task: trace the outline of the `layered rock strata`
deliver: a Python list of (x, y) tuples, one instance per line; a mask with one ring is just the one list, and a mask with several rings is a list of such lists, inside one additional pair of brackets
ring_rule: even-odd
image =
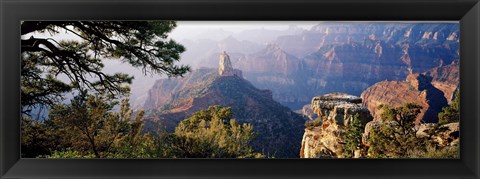
[[(366, 88), (378, 82), (386, 80), (402, 81), (411, 73), (423, 73), (437, 67), (441, 67), (459, 58), (459, 27), (457, 23), (347, 23), (325, 22), (298, 34), (280, 36), (270, 44), (257, 46), (243, 42), (241, 43), (231, 38), (222, 42), (224, 49), (229, 49), (232, 65), (243, 71), (243, 76), (259, 89), (271, 89), (274, 99), (294, 110), (300, 109), (316, 95), (337, 92), (347, 93), (359, 96)], [(218, 48), (214, 44), (216, 50), (201, 50), (208, 56), (203, 60), (195, 59), (201, 65), (207, 67), (218, 67)], [(256, 47), (254, 49), (247, 51), (236, 48), (226, 48), (230, 46), (236, 46), (245, 48)], [(439, 89), (452, 87), (444, 86), (440, 87), (444, 83), (435, 84)], [(214, 42), (209, 42), (201, 46), (202, 49), (209, 44)], [(196, 46), (188, 49), (195, 50), (200, 47)], [(213, 51), (216, 54), (208, 54)]]
[[(424, 74), (412, 74), (408, 75), (405, 81), (383, 81), (375, 84), (365, 90), (361, 95), (363, 101), (363, 105), (366, 106), (374, 117), (376, 121), (382, 121), (380, 114), (383, 112), (377, 107), (383, 103), (392, 107), (398, 107), (408, 103), (412, 103), (422, 106), (421, 112), (417, 117), (416, 124), (425, 123), (433, 123), (438, 121), (438, 114), (442, 109), (444, 107), (448, 105), (448, 98), (451, 101), (453, 93), (458, 87), (458, 76), (456, 80), (446, 81), (441, 81), (438, 76), (436, 81), (432, 81), (433, 77), (425, 74), (432, 74), (432, 72)], [(438, 89), (437, 86), (440, 86), (443, 90)]]
[(354, 116), (358, 114), (359, 118), (364, 124), (373, 119), (367, 108), (360, 105), (362, 100), (358, 97), (341, 93), (332, 93), (321, 96), (314, 97), (311, 104), (312, 110), (321, 118), (322, 122), (320, 126), (305, 129), (305, 132), (302, 141), (302, 147), (300, 153), (300, 158), (324, 158), (341, 157), (345, 146), (344, 137), (346, 133), (346, 130), (353, 120)]

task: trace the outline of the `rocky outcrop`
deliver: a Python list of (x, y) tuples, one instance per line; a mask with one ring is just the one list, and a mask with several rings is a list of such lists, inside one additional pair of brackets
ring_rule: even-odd
[[(171, 94), (164, 104), (156, 103), (159, 107), (144, 119), (153, 123), (161, 123), (168, 131), (172, 131), (177, 125), (179, 121), (189, 117), (197, 111), (206, 109), (210, 106), (214, 105), (227, 106), (232, 108), (234, 118), (238, 121), (252, 124), (257, 135), (253, 140), (251, 144), (256, 151), (261, 152), (268, 156), (280, 158), (289, 157), (298, 157), (298, 152), (300, 149), (300, 141), (302, 137), (305, 119), (300, 115), (292, 111), (288, 108), (273, 100), (271, 90), (261, 90), (255, 87), (248, 81), (237, 75), (228, 64), (229, 60), (228, 55), (224, 53), (222, 66), (217, 72), (213, 69), (202, 69), (204, 73), (194, 72), (195, 76), (185, 76), (185, 78), (175, 80), (177, 85), (173, 88), (164, 89), (158, 88), (150, 90), (152, 94)], [(158, 90), (164, 90), (166, 91), (156, 92)], [(170, 91), (167, 89), (175, 89)]]
[(220, 56), (219, 68), (218, 72), (220, 76), (233, 76), (234, 74), (234, 70), (231, 63), (229, 55), (228, 55), (224, 50)]
[(363, 106), (366, 106), (373, 116), (376, 121), (380, 121), (382, 120), (380, 116), (382, 112), (378, 107), (379, 105), (384, 104), (388, 105), (391, 107), (398, 107), (403, 105), (406, 103), (413, 103), (422, 106), (421, 113), (417, 116), (416, 123), (417, 125), (421, 122), (426, 122), (430, 123), (438, 121), (438, 114), (442, 109), (444, 107), (448, 105), (443, 92), (432, 85), (432, 77), (421, 74), (409, 74), (405, 81), (386, 81), (380, 82), (368, 88), (362, 93), (361, 97), (363, 100)]
[(313, 97), (311, 106), (314, 112), (321, 118), (322, 122), (320, 126), (305, 129), (305, 132), (302, 141), (302, 147), (300, 153), (300, 158), (318, 158), (341, 157), (344, 147), (344, 135), (345, 137), (347, 127), (351, 124), (354, 116), (358, 114), (360, 119), (364, 124), (373, 119), (367, 108), (360, 106), (361, 98), (343, 93), (333, 93), (321, 96)]
[(315, 113), (314, 112), (311, 106), (311, 104), (308, 104), (304, 106), (299, 113), (303, 115), (303, 116), (308, 118), (308, 119), (312, 121), (318, 118), (319, 116)]
[(340, 93), (333, 93), (315, 97), (312, 99), (311, 106), (313, 112), (323, 119), (322, 124), (322, 128), (326, 128), (331, 124), (340, 124), (347, 127), (352, 120), (355, 114), (359, 114), (361, 119), (368, 119), (370, 115), (367, 109), (359, 105), (362, 101), (362, 99), (356, 96)]
[(460, 126), (458, 122), (454, 123), (451, 123), (438, 126), (439, 125), (434, 123), (432, 124), (423, 124), (418, 127), (417, 133), (416, 133), (418, 137), (429, 137), (441, 147), (448, 146), (454, 146), (459, 145), (460, 131)]
[(331, 150), (325, 146), (324, 146), (322, 141), (319, 139), (323, 136), (321, 136), (321, 127), (315, 127), (312, 129), (306, 129), (302, 139), (302, 144), (300, 152), (300, 158), (333, 158), (336, 154)]

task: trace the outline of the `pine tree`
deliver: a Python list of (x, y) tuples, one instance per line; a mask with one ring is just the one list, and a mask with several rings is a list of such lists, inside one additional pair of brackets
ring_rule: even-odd
[(402, 106), (396, 108), (392, 108), (387, 105), (380, 105), (378, 108), (384, 109), (381, 115), (383, 122), (378, 128), (374, 128), (370, 133), (370, 136), (368, 142), (370, 146), (368, 150), (368, 156), (375, 158), (393, 158), (408, 157), (408, 154), (425, 146), (424, 141), (416, 137), (415, 122), (417, 116), (421, 111), (422, 107), (418, 105), (410, 103), (407, 103)]
[[(83, 93), (73, 98), (70, 104), (63, 104), (55, 105), (50, 112), (48, 122), (53, 131), (58, 136), (63, 149), (71, 149), (85, 155), (90, 154), (94, 154), (96, 158), (117, 157), (122, 158), (149, 157), (146, 151), (142, 152), (138, 150), (145, 150), (145, 148), (138, 148), (148, 142), (152, 143), (152, 139), (146, 134), (142, 134), (142, 124), (141, 119), (143, 116), (143, 111), (138, 111), (134, 119), (132, 115), (134, 111), (129, 108), (128, 99), (121, 100), (120, 111), (116, 112), (112, 108), (119, 103), (110, 98), (103, 96), (90, 96)], [(148, 148), (152, 146), (143, 146)]]
[(459, 90), (455, 93), (455, 97), (452, 103), (448, 106), (443, 108), (441, 112), (438, 115), (439, 121), (439, 125), (447, 124), (448, 123), (459, 122), (460, 118), (460, 96), (459, 91), (461, 90)]
[(236, 120), (231, 118), (232, 114), (232, 111), (230, 107), (211, 106), (206, 110), (198, 111), (191, 117), (182, 121), (176, 128), (175, 133), (176, 140), (174, 145), (178, 152), (176, 157), (199, 158), (252, 158), (263, 157), (260, 153), (255, 153), (249, 143), (254, 137), (253, 126), (249, 124), (239, 124)]
[(354, 152), (357, 150), (361, 149), (362, 145), (362, 137), (364, 129), (364, 124), (363, 124), (361, 119), (359, 119), (359, 115), (357, 113), (353, 118), (352, 122), (351, 123), (348, 127), (346, 131), (346, 135), (344, 137), (345, 146), (343, 154), (345, 158), (351, 158), (354, 156)]
[[(108, 59), (119, 60), (137, 68), (141, 68), (145, 74), (165, 74), (169, 76), (181, 76), (190, 70), (188, 66), (179, 66), (174, 63), (180, 59), (180, 53), (186, 50), (183, 46), (168, 38), (168, 33), (177, 26), (175, 21), (21, 21), (21, 95), (22, 113), (27, 114), (34, 108), (40, 106), (51, 106), (62, 101), (65, 92), (87, 90), (97, 93), (105, 93), (113, 96), (126, 95), (130, 92), (128, 86), (132, 81), (133, 77), (123, 73), (105, 74), (102, 70), (104, 66), (104, 61)], [(76, 36), (81, 40), (68, 40), (56, 39), (55, 35), (64, 32)], [(46, 38), (36, 35), (42, 33), (51, 34), (53, 37)], [(69, 80), (56, 80), (61, 76), (67, 77)]]

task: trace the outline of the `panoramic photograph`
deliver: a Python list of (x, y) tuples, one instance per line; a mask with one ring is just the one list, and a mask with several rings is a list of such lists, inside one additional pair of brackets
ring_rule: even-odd
[(257, 158), (268, 159), (299, 158), (332, 159), (338, 158), (361, 159), (415, 158), (460, 158), (460, 94), (459, 55), (460, 31), (458, 22), (387, 21), (383, 22), (367, 21), (157, 21), (21, 21), (21, 158)]

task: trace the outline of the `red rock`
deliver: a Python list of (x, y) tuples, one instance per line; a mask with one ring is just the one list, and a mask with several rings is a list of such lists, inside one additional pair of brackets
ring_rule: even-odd
[(406, 103), (413, 103), (422, 106), (422, 109), (415, 122), (418, 124), (422, 122), (438, 122), (438, 113), (448, 104), (443, 92), (432, 85), (432, 77), (422, 74), (410, 74), (405, 81), (385, 81), (377, 83), (367, 89), (362, 93), (361, 97), (363, 100), (363, 105), (367, 107), (373, 116), (375, 121), (380, 121), (382, 120), (380, 116), (382, 111), (377, 107), (382, 104), (385, 104), (391, 107), (399, 107)]

